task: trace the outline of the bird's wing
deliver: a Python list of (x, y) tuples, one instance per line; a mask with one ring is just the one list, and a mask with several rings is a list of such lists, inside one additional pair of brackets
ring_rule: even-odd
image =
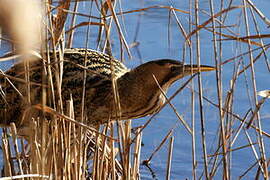
[[(66, 49), (65, 52), (64, 57), (65, 61), (70, 61), (68, 62), (74, 63), (82, 67), (85, 67), (89, 72), (93, 72), (95, 74), (107, 77), (107, 78), (111, 79), (111, 74), (112, 70), (113, 70), (115, 77), (118, 78), (120, 77), (128, 71), (129, 71), (124, 64), (117, 60), (113, 58), (111, 58), (106, 54), (93, 50), (87, 49), (89, 50), (81, 49), (77, 49)], [(68, 72), (73, 71), (70, 68), (68, 63), (67, 63), (64, 68), (65, 68), (64, 71)], [(72, 65), (71, 68), (73, 68)]]
[[(116, 79), (120, 77), (124, 74), (129, 71), (124, 64), (117, 60), (113, 58), (111, 58), (107, 55), (103, 53), (94, 50), (88, 49), (89, 50), (76, 48), (72, 49), (67, 49), (64, 51), (63, 66), (63, 79), (68, 78), (76, 79), (77, 76), (81, 76), (81, 72), (86, 71), (88, 81), (90, 77), (96, 78), (99, 80), (103, 79), (106, 80), (110, 80), (112, 75), (111, 73), (112, 71)], [(43, 60), (35, 58), (35, 60), (30, 61), (29, 70), (29, 74), (30, 80), (34, 83), (41, 83), (42, 79), (41, 76), (42, 68), (47, 67), (51, 65), (52, 70), (54, 73), (55, 69), (54, 64), (61, 61), (59, 57), (59, 53), (56, 51), (56, 56), (59, 60), (56, 62), (54, 56), (54, 55), (51, 51), (50, 56), (50, 63), (49, 63), (48, 59)], [(24, 82), (25, 80), (25, 65), (22, 61), (13, 65), (10, 69), (5, 72), (7, 78), (8, 76), (15, 81), (19, 81)], [(0, 79), (2, 82), (5, 76), (1, 75)]]
[[(117, 60), (112, 58), (105, 54), (97, 51), (88, 49), (89, 50), (83, 49), (66, 49), (64, 52), (64, 68), (63, 73), (63, 86), (70, 87), (82, 86), (84, 78), (86, 78), (86, 88), (94, 88), (99, 85), (105, 82), (103, 81), (110, 82), (113, 74), (116, 79), (129, 71), (124, 64)], [(114, 74), (110, 73), (114, 71)]]

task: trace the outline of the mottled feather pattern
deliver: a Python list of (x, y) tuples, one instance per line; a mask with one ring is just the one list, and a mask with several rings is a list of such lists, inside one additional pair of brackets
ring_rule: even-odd
[[(116, 78), (120, 77), (128, 71), (129, 71), (120, 61), (113, 59), (115, 58), (109, 59), (111, 58), (107, 55), (98, 51), (81, 49), (69, 49), (65, 51), (65, 61), (70, 61), (74, 63), (79, 65), (84, 66), (84, 62), (86, 65), (86, 69), (91, 70), (97, 73), (105, 76), (110, 79), (111, 77), (111, 65), (112, 63), (113, 67)], [(70, 64), (66, 64), (64, 67), (64, 72), (77, 72), (69, 68), (74, 68), (74, 67), (74, 66)], [(85, 55), (87, 56), (86, 60), (86, 64), (85, 61)], [(79, 68), (77, 67), (75, 67), (75, 68)]]
[[(111, 58), (107, 55), (97, 51), (81, 49), (75, 48), (77, 49), (69, 49), (65, 50), (63, 61), (63, 71), (62, 92), (63, 100), (65, 101), (70, 99), (70, 95), (72, 94), (75, 108), (80, 110), (82, 94), (84, 75), (84, 70), (86, 73), (86, 88), (88, 97), (95, 97), (101, 94), (94, 90), (100, 86), (111, 88), (111, 63), (113, 66), (114, 74), (117, 79), (129, 71), (120, 61)], [(2, 76), (0, 76), (0, 83), (4, 93), (6, 94), (4, 98), (0, 96), (0, 123), (13, 122), (17, 121), (18, 117), (25, 109), (28, 106), (25, 98), (27, 93), (26, 90), (25, 75), (25, 68), (24, 63), (20, 62), (10, 68), (10, 69), (4, 73), (9, 76), (17, 78), (18, 79), (8, 78), (23, 96), (21, 96), (17, 93), (12, 85)], [(30, 60), (29, 74), (31, 85), (31, 103), (34, 104), (41, 103), (41, 96), (42, 72), (48, 67), (49, 63), (41, 59)], [(53, 76), (53, 80), (55, 83), (55, 61), (53, 57), (53, 53), (51, 53), (50, 62)], [(45, 86), (48, 86), (48, 76), (46, 76)], [(22, 81), (18, 81), (19, 78)], [(93, 93), (97, 93), (94, 96)], [(89, 98), (90, 101), (93, 98)], [(80, 116), (80, 113), (76, 114)], [(59, 57), (58, 51), (57, 56)]]

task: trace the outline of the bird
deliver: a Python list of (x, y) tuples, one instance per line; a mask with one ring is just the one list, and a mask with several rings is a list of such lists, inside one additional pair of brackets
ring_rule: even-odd
[[(174, 82), (186, 76), (199, 72), (215, 70), (215, 67), (204, 65), (195, 65), (185, 64), (181, 61), (169, 59), (160, 59), (146, 62), (132, 69), (128, 69), (122, 62), (104, 53), (91, 49), (75, 48), (71, 49), (65, 49), (61, 60), (60, 52), (52, 53), (48, 53), (50, 58), (35, 58), (29, 62), (29, 67), (25, 69), (25, 62), (21, 61), (15, 64), (9, 69), (0, 75), (0, 125), (7, 126), (13, 121), (17, 126), (23, 126), (26, 109), (32, 105), (41, 104), (42, 98), (42, 92), (46, 91), (46, 105), (53, 108), (60, 106), (57, 99), (52, 100), (52, 86), (55, 94), (61, 94), (61, 99), (63, 103), (63, 109), (67, 108), (67, 103), (72, 97), (73, 101), (75, 120), (79, 120), (82, 116), (82, 102), (84, 102), (84, 111), (85, 118), (83, 122), (88, 125), (93, 127), (117, 120), (125, 120), (138, 118), (150, 115), (160, 110), (160, 109), (165, 102), (165, 98), (161, 91), (161, 88), (165, 93)], [(115, 103), (115, 97), (113, 89), (112, 75), (114, 78), (118, 94), (121, 114), (117, 115), (117, 107)], [(48, 66), (51, 70), (52, 78), (49, 77), (50, 72)], [(60, 82), (61, 86), (55, 84), (56, 81)], [(26, 80), (27, 74), (30, 79)], [(36, 113), (37, 116), (42, 113)], [(30, 93), (30, 97), (26, 96)]]

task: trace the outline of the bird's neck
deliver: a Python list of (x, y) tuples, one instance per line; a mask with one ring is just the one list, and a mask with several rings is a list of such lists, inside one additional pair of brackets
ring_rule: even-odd
[(136, 117), (140, 117), (151, 114), (159, 109), (159, 107), (165, 102), (162, 98), (161, 92), (156, 83), (153, 77), (153, 74), (146, 71), (140, 70), (135, 69), (127, 73), (118, 79), (118, 85), (121, 104), (121, 109), (126, 113), (133, 114), (134, 118)]

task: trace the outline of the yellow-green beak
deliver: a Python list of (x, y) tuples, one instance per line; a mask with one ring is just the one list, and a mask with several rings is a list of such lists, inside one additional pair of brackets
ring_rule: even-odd
[(184, 65), (184, 69), (183, 67), (184, 72), (189, 73), (194, 73), (201, 72), (212, 71), (216, 69), (215, 67), (211, 66), (204, 65), (200, 65), (200, 67), (197, 65)]

